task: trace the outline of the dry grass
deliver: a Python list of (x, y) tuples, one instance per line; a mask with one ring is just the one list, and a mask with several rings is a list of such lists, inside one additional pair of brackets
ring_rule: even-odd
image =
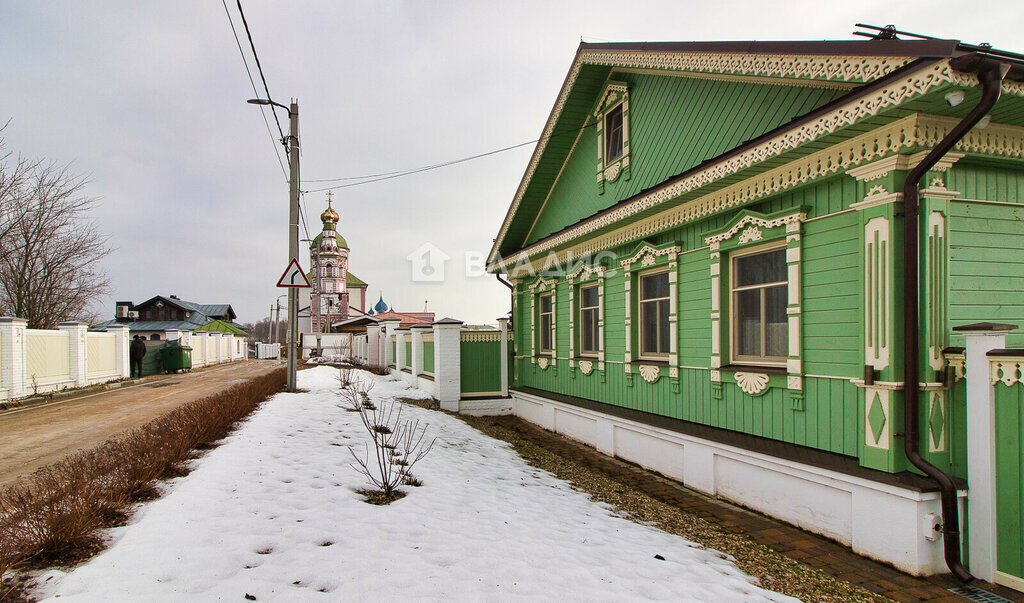
[(184, 463), (193, 457), (195, 448), (206, 448), (229, 433), (235, 424), (254, 410), (258, 404), (283, 387), (286, 372), (283, 368), (186, 404), (142, 426), (93, 448), (78, 452), (20, 479), (0, 492), (0, 599), (17, 596), (15, 570), (79, 562), (103, 548), (97, 529), (123, 523), (132, 504), (157, 496), (156, 481), (188, 473)]

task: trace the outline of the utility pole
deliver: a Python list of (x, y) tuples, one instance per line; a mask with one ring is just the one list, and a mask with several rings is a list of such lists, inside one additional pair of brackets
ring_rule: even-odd
[(275, 308), (273, 304), (270, 308), (270, 317), (273, 331), (271, 331), (269, 338), (269, 343), (275, 343), (276, 339), (277, 322), (274, 316), (274, 310)]
[[(298, 107), (297, 101), (293, 99), (289, 111), (290, 124), (289, 132), (290, 192), (289, 223), (289, 262), (293, 260), (298, 261), (299, 182)], [(288, 289), (288, 314), (289, 324), (287, 392), (296, 392), (296, 363), (298, 331), (297, 325), (298, 303), (298, 289), (293, 287)]]
[[(246, 101), (251, 104), (276, 106), (287, 110), (289, 115), (289, 135), (283, 143), (287, 145), (290, 165), (289, 182), (289, 267), (293, 260), (298, 263), (299, 180), (298, 105), (296, 100), (292, 99), (290, 107), (285, 106), (270, 99), (261, 99), (257, 98)], [(287, 339), (288, 353), (287, 392), (294, 392), (296, 388), (296, 363), (298, 332), (297, 320), (298, 308), (298, 295), (296, 287), (288, 287), (288, 335)]]

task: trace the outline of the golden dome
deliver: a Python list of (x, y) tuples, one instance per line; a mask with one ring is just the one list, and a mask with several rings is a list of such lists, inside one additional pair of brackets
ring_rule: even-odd
[(330, 222), (334, 224), (338, 223), (339, 219), (338, 213), (332, 209), (330, 196), (328, 196), (328, 207), (326, 211), (322, 213), (320, 217), (322, 222), (326, 223)]

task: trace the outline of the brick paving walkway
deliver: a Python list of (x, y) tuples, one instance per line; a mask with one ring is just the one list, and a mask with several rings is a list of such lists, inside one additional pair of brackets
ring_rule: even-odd
[[(691, 490), (678, 483), (626, 462), (605, 455), (590, 447), (544, 430), (515, 417), (494, 417), (496, 423), (514, 431), (522, 438), (555, 454), (574, 461), (661, 501), (703, 518), (734, 532), (744, 534), (756, 542), (770, 547), (786, 556), (870, 591), (884, 595), (898, 601), (962, 602), (968, 600), (948, 590), (962, 585), (949, 574), (924, 578), (911, 576), (884, 564), (859, 556), (843, 545), (765, 516)], [(972, 585), (1014, 601), (1024, 602), (1024, 594), (999, 586), (978, 581)]]

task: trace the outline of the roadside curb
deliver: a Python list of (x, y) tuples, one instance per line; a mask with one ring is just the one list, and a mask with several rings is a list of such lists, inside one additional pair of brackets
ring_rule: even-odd
[(22, 409), (37, 405), (76, 398), (101, 392), (113, 390), (135, 385), (154, 380), (153, 377), (157, 377), (157, 382), (168, 377), (163, 375), (152, 375), (148, 377), (129, 379), (72, 389), (67, 389), (10, 401), (0, 402), (0, 417), (7, 411)]

